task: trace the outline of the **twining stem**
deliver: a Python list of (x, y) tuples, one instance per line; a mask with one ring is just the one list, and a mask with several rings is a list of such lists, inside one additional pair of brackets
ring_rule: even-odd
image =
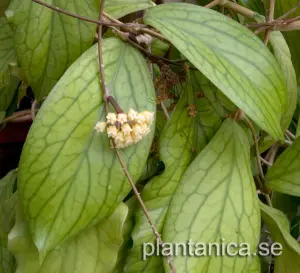
[[(270, 22), (274, 21), (274, 14), (275, 4), (275, 0), (270, 0), (270, 5), (268, 17), (268, 22)], [(268, 28), (265, 33), (264, 42), (265, 45), (267, 45), (269, 41), (271, 30), (272, 29)]]
[(286, 134), (293, 140), (297, 139), (296, 138), (294, 134), (293, 134), (288, 130), (286, 130)]
[[(117, 156), (121, 166), (139, 203), (153, 231), (153, 232), (162, 248), (164, 248), (164, 243), (161, 236), (156, 228), (146, 207), (135, 185), (134, 181), (133, 181), (124, 161), (123, 160), (119, 150), (115, 148), (115, 144), (113, 140), (112, 142)], [(105, 78), (103, 59), (102, 44), (102, 24), (99, 24), (98, 31), (98, 48), (99, 62), (100, 80), (102, 88), (104, 95), (105, 109), (106, 115), (109, 111), (109, 101), (115, 107), (117, 103), (110, 94), (108, 89), (106, 85)], [(172, 273), (177, 273), (174, 265), (170, 256), (167, 256), (167, 260), (170, 267)], [(102, 21), (104, 5), (105, 0), (102, 0), (101, 3), (99, 15), (99, 21)]]
[(36, 112), (37, 100), (34, 100), (31, 106), (31, 114), (32, 120), (34, 120), (36, 116)]
[[(11, 122), (19, 122), (28, 121), (32, 120), (32, 110), (25, 110), (21, 111), (13, 113), (13, 115), (6, 118), (1, 122), (0, 123), (1, 124), (5, 124)], [(35, 111), (37, 111), (36, 109)]]

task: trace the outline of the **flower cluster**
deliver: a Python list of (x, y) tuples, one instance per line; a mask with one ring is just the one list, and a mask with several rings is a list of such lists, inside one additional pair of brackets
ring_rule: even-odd
[(106, 130), (108, 137), (113, 138), (116, 148), (125, 148), (135, 143), (137, 143), (145, 136), (150, 133), (150, 127), (153, 121), (154, 117), (154, 113), (148, 111), (144, 111), (139, 113), (132, 109), (130, 109), (127, 114), (125, 113), (121, 113), (117, 114), (113, 113), (108, 113), (106, 117), (106, 122), (97, 122), (94, 129), (98, 132), (102, 133)]

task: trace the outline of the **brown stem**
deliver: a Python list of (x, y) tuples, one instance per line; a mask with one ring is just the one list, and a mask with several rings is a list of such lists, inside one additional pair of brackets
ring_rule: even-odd
[[(270, 5), (268, 18), (268, 22), (270, 22), (274, 21), (274, 14), (275, 4), (275, 0), (270, 0)], [(265, 33), (264, 40), (264, 44), (267, 45), (269, 41), (271, 30), (272, 29), (267, 29)]]
[[(162, 248), (164, 248), (164, 244), (162, 240), (161, 236), (156, 228), (146, 207), (135, 185), (127, 168), (125, 163), (122, 158), (119, 150), (115, 148), (115, 144), (112, 140), (119, 162), (127, 178), (136, 197), (153, 231), (153, 232)], [(115, 107), (119, 107), (117, 103), (111, 95), (110, 97), (109, 91), (106, 86), (105, 79), (103, 60), (102, 47), (102, 24), (100, 24), (98, 28), (98, 50), (99, 60), (100, 80), (102, 87), (104, 95), (105, 109), (107, 115), (109, 110), (108, 106), (109, 102)], [(172, 273), (176, 273), (176, 270), (170, 256), (167, 256), (167, 260), (170, 267)], [(102, 21), (104, 5), (105, 0), (102, 0), (101, 3), (99, 15), (99, 20)], [(121, 108), (118, 110), (122, 110)]]
[(21, 111), (13, 113), (13, 115), (6, 118), (1, 122), (0, 123), (1, 124), (3, 124), (15, 121), (16, 120), (21, 117), (29, 115), (31, 115), (31, 110), (24, 110), (22, 111)]
[(117, 102), (112, 96), (108, 96), (107, 99), (108, 102), (111, 103), (111, 104), (117, 113), (124, 113), (124, 112)]
[(36, 112), (37, 100), (34, 100), (31, 107), (31, 114), (32, 120), (34, 120), (36, 116)]
[(294, 134), (293, 134), (288, 130), (286, 130), (286, 134), (293, 140), (297, 139), (296, 138)]

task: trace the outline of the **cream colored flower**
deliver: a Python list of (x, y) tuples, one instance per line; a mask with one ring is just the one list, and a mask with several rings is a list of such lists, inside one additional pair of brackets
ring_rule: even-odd
[(100, 133), (104, 132), (104, 131), (106, 127), (106, 122), (97, 122), (94, 128), (97, 132), (102, 132)]
[(119, 141), (123, 142), (124, 140), (124, 136), (123, 132), (119, 131), (116, 136), (115, 139), (115, 141)]
[(123, 113), (119, 113), (117, 119), (120, 123), (121, 124), (125, 123), (126, 121), (127, 123), (127, 114)]
[(115, 138), (117, 135), (118, 131), (116, 127), (117, 126), (112, 125), (108, 127), (107, 130), (108, 137), (110, 137)]
[(144, 136), (140, 134), (136, 134), (132, 133), (131, 135), (133, 139), (134, 144), (135, 143), (138, 143), (143, 137)]
[(136, 120), (138, 113), (139, 112), (137, 112), (131, 108), (130, 108), (128, 112), (128, 120), (132, 121)]
[(143, 111), (143, 112), (139, 114), (142, 114), (144, 117), (146, 122), (150, 125), (151, 125), (154, 119), (154, 113), (149, 111)]
[(150, 132), (150, 129), (147, 123), (145, 123), (147, 122), (143, 123), (139, 126), (141, 126), (141, 133), (144, 137), (145, 136)]
[(139, 124), (135, 124), (134, 126), (133, 124), (132, 130), (135, 135), (142, 135), (142, 128)]
[(126, 123), (122, 125), (122, 132), (125, 134), (123, 135), (127, 135), (131, 133), (132, 131), (132, 129), (128, 123)]
[(115, 147), (119, 149), (121, 148), (125, 148), (126, 146), (124, 141), (118, 140), (116, 138), (115, 143)]
[(136, 118), (135, 121), (140, 124), (144, 122), (145, 122), (145, 116), (143, 114), (139, 113)]
[(130, 135), (132, 134), (127, 134), (129, 135), (125, 135), (125, 139), (124, 142), (125, 140), (125, 145), (128, 146), (134, 143), (134, 140), (132, 136)]
[(108, 123), (112, 124), (112, 125), (116, 123), (117, 119), (117, 117), (115, 113), (108, 113), (106, 117)]

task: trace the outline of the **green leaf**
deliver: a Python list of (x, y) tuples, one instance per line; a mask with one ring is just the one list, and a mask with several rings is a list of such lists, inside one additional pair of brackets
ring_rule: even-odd
[[(290, 50), (294, 67), (296, 71), (298, 84), (300, 84), (300, 41), (299, 32), (297, 31), (290, 31), (286, 32), (283, 32)], [(289, 11), (298, 4), (299, 0), (278, 0), (276, 1), (275, 10), (275, 18), (280, 16), (284, 14)], [(297, 10), (288, 16), (288, 18), (293, 18), (297, 16), (300, 16), (300, 9), (298, 8)]]
[[(129, 184), (106, 134), (97, 134), (93, 128), (98, 120), (105, 120), (103, 97), (99, 83), (98, 59), (97, 44), (81, 56), (67, 71), (52, 91), (48, 98), (44, 103), (32, 126), (22, 153), (19, 170), (19, 190), (22, 207), (29, 222), (29, 227), (35, 243), (43, 257), (53, 248), (79, 231), (90, 225), (98, 222), (108, 215), (120, 203), (130, 190)], [(106, 82), (109, 89), (122, 108), (126, 112), (131, 108), (141, 111), (145, 109), (155, 113), (155, 93), (150, 73), (146, 62), (139, 52), (127, 44), (115, 38), (103, 40), (103, 54)], [(151, 133), (137, 144), (120, 151), (122, 157), (132, 177), (133, 181), (137, 181), (143, 171), (143, 167), (146, 162), (154, 134), (154, 122)]]
[(123, 240), (122, 235), (122, 231), (128, 210), (127, 206), (122, 202), (111, 215), (111, 216), (96, 226), (89, 228), (80, 233), (72, 239), (49, 253), (45, 259), (42, 265), (40, 265), (38, 251), (33, 242), (28, 229), (21, 213), (18, 211), (16, 224), (9, 235), (9, 249), (15, 256), (17, 263), (17, 273), (82, 273), (100, 273), (104, 272), (108, 273), (112, 272), (117, 260), (117, 255)]
[(279, 242), (282, 246), (282, 255), (275, 257), (275, 269), (274, 273), (285, 273), (300, 272), (300, 248), (299, 244), (289, 233), (289, 223), (284, 214), (280, 211), (273, 208), (267, 206), (261, 203), (260, 205), (262, 218), (267, 225), (271, 233), (272, 238), (274, 242)]
[(166, 54), (170, 47), (170, 45), (164, 42), (157, 38), (155, 38), (152, 40), (151, 47), (152, 53), (158, 56), (162, 56), (162, 58)]
[(280, 120), (286, 105), (286, 88), (283, 76), (280, 68), (274, 57), (254, 33), (238, 23), (215, 11), (198, 6), (180, 3), (160, 5), (150, 9), (144, 19), (145, 23), (157, 28), (167, 38), (217, 87), (263, 129), (276, 139), (282, 139), (283, 135), (280, 126)]
[(9, 69), (9, 63), (16, 63), (17, 59), (16, 58), (16, 54), (14, 49), (13, 34), (11, 29), (6, 18), (0, 18), (0, 112), (4, 112), (5, 117), (5, 112), (9, 106), (13, 98), (19, 82), (15, 77), (11, 77)]
[(271, 188), (279, 192), (280, 192), (296, 196), (300, 196), (300, 179), (299, 181), (300, 173), (300, 138), (297, 138), (294, 143), (281, 154), (277, 159), (272, 167), (271, 167), (266, 176), (266, 186)]
[(274, 55), (277, 61), (283, 72), (286, 81), (287, 91), (287, 104), (281, 120), (281, 125), (283, 130), (286, 130), (289, 126), (293, 117), (297, 104), (297, 80), (295, 70), (292, 63), (290, 51), (288, 46), (285, 40), (283, 35), (279, 32), (271, 32), (270, 39), (270, 43), (273, 49)]
[(9, 200), (13, 194), (13, 188), (16, 181), (17, 174), (18, 173), (14, 170), (8, 173), (5, 177), (0, 180), (0, 273), (13, 273), (14, 267), (14, 263), (13, 258), (10, 252), (8, 251), (7, 247), (8, 239), (8, 235), (6, 231), (2, 225), (6, 224), (4, 217), (4, 206), (5, 202)]
[(0, 88), (2, 88), (10, 83), (10, 77), (9, 64), (12, 63), (16, 63), (17, 61), (16, 54), (14, 48), (13, 34), (11, 29), (6, 18), (2, 17), (1, 19), (0, 17)]
[[(29, 83), (32, 87), (37, 100), (40, 100), (47, 95), (69, 66), (87, 49), (92, 45), (95, 35), (96, 25), (64, 15), (37, 4), (30, 0), (12, 0), (6, 12), (6, 14), (14, 32), (14, 38), (17, 55), (21, 65), (25, 70)], [(75, 0), (69, 1), (59, 0), (49, 1), (55, 5), (63, 9), (91, 18), (97, 18), (97, 11), (99, 8), (99, 1), (94, 0), (90, 1)]]
[[(166, 215), (171, 198), (180, 181), (181, 177), (194, 157), (192, 149), (197, 147), (197, 151), (201, 150), (209, 141), (219, 127), (221, 122), (221, 118), (214, 110), (214, 108), (208, 100), (204, 97), (195, 99), (196, 91), (195, 93), (191, 85), (185, 85), (183, 89), (181, 97), (164, 130), (160, 138), (159, 148), (160, 152), (160, 158), (165, 164), (166, 170), (160, 175), (155, 177), (147, 184), (142, 193), (142, 197), (159, 233), (162, 231)], [(142, 243), (147, 242), (154, 242), (155, 238), (147, 220), (144, 215), (140, 208), (135, 215), (135, 226), (132, 235), (134, 244), (127, 258), (124, 272), (136, 273), (157, 272), (164, 269), (161, 257), (154, 256), (150, 257), (144, 262), (141, 258)], [(197, 113), (195, 117), (190, 116), (187, 106), (195, 103)]]
[(150, 0), (109, 0), (105, 1), (105, 6), (104, 8), (107, 13), (114, 17), (119, 18), (131, 13), (148, 8), (153, 7), (155, 4)]
[(261, 273), (261, 265), (259, 257), (255, 257), (251, 266), (248, 273)]
[[(253, 254), (259, 241), (260, 227), (260, 217), (258, 200), (250, 167), (250, 146), (248, 138), (243, 129), (234, 121), (227, 119), (213, 138), (193, 162), (185, 173), (172, 199), (167, 215), (163, 233), (163, 241), (174, 243), (183, 243), (189, 240), (194, 243), (200, 242), (204, 244), (214, 242), (227, 244), (228, 242), (247, 243), (251, 249), (249, 253)], [(235, 273), (248, 272), (252, 262), (252, 256), (247, 257), (237, 256), (218, 256), (212, 253), (212, 255), (200, 257), (194, 256), (174, 256), (174, 263), (178, 272), (204, 272), (211, 273), (218, 272)], [(165, 264), (166, 271), (169, 265)]]

